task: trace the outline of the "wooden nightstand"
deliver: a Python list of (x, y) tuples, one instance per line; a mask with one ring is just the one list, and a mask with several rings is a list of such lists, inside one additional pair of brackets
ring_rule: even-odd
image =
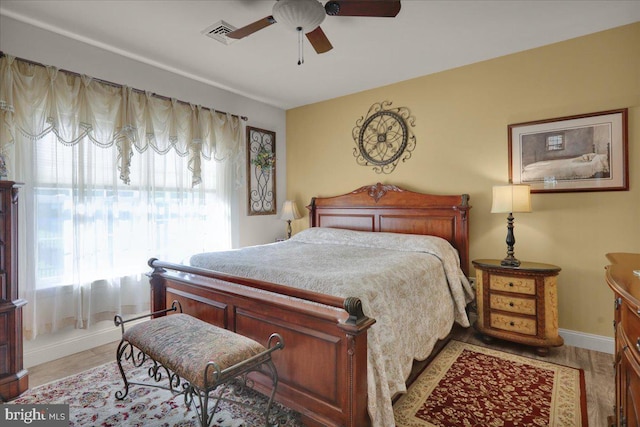
[(557, 276), (562, 268), (549, 264), (524, 262), (518, 267), (508, 267), (500, 265), (500, 260), (492, 259), (480, 259), (471, 261), (476, 270), (477, 320), (475, 324), (476, 329), (483, 335), (483, 339), (488, 342), (494, 337), (536, 347), (536, 352), (543, 356), (547, 354), (549, 347), (564, 345), (564, 339), (558, 335), (557, 292)]

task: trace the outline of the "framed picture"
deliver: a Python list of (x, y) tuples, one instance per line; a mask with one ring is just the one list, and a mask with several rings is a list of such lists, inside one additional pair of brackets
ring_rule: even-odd
[(248, 199), (248, 215), (267, 215), (276, 213), (276, 137), (275, 132), (248, 126), (246, 128), (247, 152), (247, 177)]
[(628, 190), (628, 150), (627, 109), (622, 109), (508, 125), (509, 181), (516, 184), (529, 184), (532, 192), (564, 192)]

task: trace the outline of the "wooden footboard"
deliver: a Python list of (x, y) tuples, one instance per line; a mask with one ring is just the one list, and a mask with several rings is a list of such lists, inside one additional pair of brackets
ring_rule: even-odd
[[(370, 425), (367, 409), (367, 329), (376, 321), (363, 315), (360, 301), (356, 298), (343, 299), (265, 282), (237, 277), (198, 268), (162, 262), (151, 258), (151, 312), (170, 307), (172, 300), (180, 301), (184, 312), (217, 326), (225, 328), (259, 341), (274, 332), (279, 333), (286, 343), (286, 349), (272, 356), (280, 379), (276, 400), (302, 414), (304, 424), (311, 426), (341, 426), (360, 427)], [(271, 382), (269, 378), (255, 374), (256, 388), (268, 394)]]

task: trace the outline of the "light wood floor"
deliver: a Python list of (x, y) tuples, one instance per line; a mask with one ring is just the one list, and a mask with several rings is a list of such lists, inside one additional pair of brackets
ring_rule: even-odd
[[(533, 350), (527, 347), (496, 340), (492, 345), (485, 344), (471, 327), (467, 329), (456, 327), (453, 334), (453, 339), (481, 346), (490, 347), (524, 356), (582, 369), (585, 371), (585, 376), (589, 425), (591, 427), (602, 427), (607, 426), (607, 416), (612, 415), (615, 398), (614, 384), (613, 355), (567, 346), (551, 349), (547, 357), (537, 356)], [(61, 378), (81, 372), (95, 366), (116, 360), (116, 354), (117, 342), (109, 344), (30, 368), (29, 373), (29, 386), (34, 387)]]

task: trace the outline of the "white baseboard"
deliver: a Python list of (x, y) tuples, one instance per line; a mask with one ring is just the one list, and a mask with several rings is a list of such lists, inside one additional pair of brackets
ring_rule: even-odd
[(614, 353), (615, 345), (614, 338), (602, 336), (564, 329), (559, 329), (559, 333), (564, 339), (566, 345), (612, 354)]
[[(58, 359), (66, 356), (120, 340), (122, 335), (120, 327), (115, 327), (112, 321), (106, 321), (95, 326), (91, 331), (83, 330), (77, 330), (65, 331), (49, 335), (44, 335), (31, 342), (25, 340), (24, 345), (23, 365), (26, 369), (44, 363)], [(134, 321), (127, 325), (129, 326), (144, 321), (145, 319)]]

